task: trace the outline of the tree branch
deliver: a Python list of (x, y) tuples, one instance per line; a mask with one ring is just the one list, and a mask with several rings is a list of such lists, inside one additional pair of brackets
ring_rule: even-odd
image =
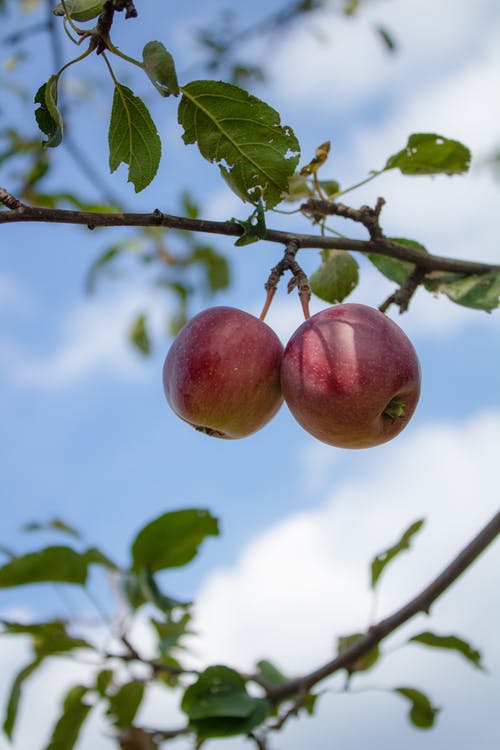
[(405, 605), (388, 617), (371, 627), (365, 635), (332, 660), (308, 674), (279, 685), (264, 684), (261, 679), (258, 683), (265, 687), (268, 698), (274, 703), (302, 694), (310, 689), (319, 682), (340, 670), (349, 667), (402, 625), (419, 613), (429, 613), (431, 606), (472, 564), (500, 533), (500, 512), (498, 512), (471, 541), (431, 583)]
[[(33, 207), (23, 204), (13, 197), (7, 190), (0, 188), (0, 200), (9, 210), (0, 212), (0, 224), (24, 222), (56, 223), (82, 225), (92, 229), (99, 227), (134, 227), (158, 226), (188, 231), (238, 237), (243, 234), (243, 228), (237, 221), (213, 221), (201, 219), (193, 219), (166, 214), (157, 209), (151, 213), (103, 213)], [(286, 245), (291, 242), (296, 242), (302, 248), (335, 249), (365, 253), (374, 253), (414, 263), (427, 272), (438, 270), (466, 274), (482, 274), (490, 272), (500, 272), (500, 265), (444, 257), (425, 253), (415, 248), (399, 244), (387, 238), (365, 240), (302, 234), (268, 229), (263, 237), (265, 241)]]

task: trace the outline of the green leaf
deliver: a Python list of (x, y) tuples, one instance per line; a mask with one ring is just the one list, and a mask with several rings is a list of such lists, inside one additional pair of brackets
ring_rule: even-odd
[(129, 164), (128, 181), (133, 183), (136, 192), (143, 190), (153, 179), (157, 171), (161, 155), (161, 142), (155, 125), (148, 110), (140, 98), (134, 95), (129, 88), (118, 83), (115, 87), (108, 137), (110, 153), (109, 161), (110, 171), (114, 172), (122, 162)]
[[(92, 19), (98, 16), (103, 11), (104, 0), (68, 0), (65, 4), (69, 12), (69, 16), (76, 22), (84, 22)], [(57, 16), (65, 16), (64, 6), (62, 4), (55, 6), (52, 12)]]
[(167, 512), (151, 522), (140, 531), (133, 542), (132, 549), (133, 567), (135, 571), (145, 568), (152, 572), (168, 568), (184, 566), (194, 558), (202, 541), (208, 536), (218, 536), (219, 532), (217, 519), (212, 516), (208, 510), (198, 509), (186, 509), (178, 511)]
[(163, 97), (167, 97), (170, 95), (178, 96), (179, 90), (174, 61), (171, 55), (160, 41), (151, 41), (146, 44), (143, 50), (143, 62), (145, 71), (153, 84)]
[(481, 663), (481, 653), (464, 640), (454, 635), (446, 635), (448, 636), (437, 635), (429, 631), (425, 631), (409, 639), (409, 643), (418, 643), (433, 648), (449, 649), (457, 652), (461, 654), (478, 669), (482, 670), (483, 666)]
[(76, 538), (80, 538), (80, 534), (77, 530), (60, 519), (53, 519), (47, 522), (35, 522), (37, 521), (28, 522), (21, 526), (21, 531), (26, 532), (51, 531), (53, 530), (68, 534)]
[(423, 729), (428, 729), (433, 727), (439, 709), (433, 706), (427, 696), (420, 691), (412, 688), (404, 687), (394, 688), (394, 691), (402, 696), (411, 703), (409, 715), (410, 720), (414, 726)]
[(17, 715), (23, 683), (40, 665), (43, 659), (39, 657), (23, 668), (16, 676), (11, 686), (3, 724), (3, 730), (7, 737), (11, 739)]
[(471, 154), (468, 148), (458, 141), (448, 139), (440, 135), (425, 133), (410, 134), (406, 147), (399, 152), (391, 156), (387, 161), (383, 171), (398, 168), (402, 174), (411, 175), (422, 175), (443, 174), (451, 175), (466, 173), (470, 167)]
[(243, 228), (243, 233), (235, 242), (235, 246), (244, 246), (255, 242), (264, 238), (267, 230), (266, 226), (264, 208), (262, 201), (260, 199), (255, 209), (248, 220), (231, 219), (239, 223)]
[(213, 666), (205, 670), (194, 684), (187, 688), (182, 699), (181, 708), (188, 716), (190, 725), (195, 728), (200, 738), (229, 736), (248, 733), (265, 719), (269, 709), (267, 701), (247, 695), (245, 681), (237, 671), (224, 666)]
[(53, 730), (51, 738), (45, 750), (72, 750), (78, 739), (81, 728), (92, 707), (83, 701), (88, 689), (83, 686), (77, 685), (70, 689), (65, 698), (63, 704), (63, 710)]
[(374, 588), (386, 566), (396, 557), (402, 552), (410, 548), (410, 543), (414, 535), (419, 532), (424, 524), (425, 519), (420, 519), (410, 525), (396, 544), (392, 546), (375, 556), (371, 564), (371, 587)]
[(179, 123), (185, 128), (183, 138), (186, 144), (197, 143), (201, 153), (208, 161), (216, 163), (229, 186), (241, 199), (255, 204), (259, 199), (263, 199), (267, 209), (274, 208), (288, 193), (288, 183), (296, 168), (299, 158), (299, 144), (291, 128), (281, 125), (279, 114), (268, 105), (239, 87), (223, 82), (201, 80), (192, 82), (181, 89), (182, 95), (178, 113)]
[[(374, 266), (387, 278), (399, 285), (403, 284), (415, 267), (413, 263), (374, 253), (368, 253), (367, 256)], [(390, 240), (396, 243), (427, 253), (426, 248), (420, 243), (411, 239), (391, 237)]]
[[(373, 667), (378, 660), (380, 655), (379, 645), (377, 645), (366, 654), (360, 657), (352, 664), (346, 668), (347, 672), (350, 674), (361, 671), (366, 671)], [(347, 636), (342, 636), (337, 639), (337, 647), (338, 655), (342, 653), (365, 635), (362, 633), (358, 633)]]
[(35, 111), (35, 116), (38, 126), (43, 133), (48, 136), (48, 140), (43, 143), (49, 147), (56, 147), (61, 143), (63, 126), (62, 121), (55, 102), (54, 96), (56, 95), (53, 75), (46, 84), (45, 82), (38, 90), (34, 98), (35, 103), (40, 105)]
[(109, 703), (109, 707), (106, 712), (108, 716), (112, 717), (114, 726), (121, 728), (130, 727), (142, 701), (145, 687), (143, 682), (137, 680), (133, 680), (123, 685), (122, 685), (114, 695), (108, 697)]
[(144, 314), (138, 314), (129, 331), (129, 341), (144, 355), (150, 354), (151, 348), (150, 339), (146, 324), (146, 319)]
[(84, 557), (71, 548), (64, 546), (51, 546), (38, 551), (17, 557), (0, 568), (0, 588), (23, 585), (32, 583), (51, 582), (61, 582), (84, 585), (87, 575), (87, 565)]
[(321, 252), (322, 262), (320, 266), (309, 278), (311, 291), (321, 299), (333, 304), (343, 301), (354, 289), (357, 285), (359, 280), (359, 267), (357, 262), (350, 253), (338, 250), (325, 250)]
[(443, 293), (452, 301), (457, 304), (475, 309), (490, 311), (498, 307), (500, 300), (500, 273), (494, 271), (481, 275), (466, 275), (441, 273), (437, 272), (431, 274), (426, 278), (425, 285), (429, 291)]

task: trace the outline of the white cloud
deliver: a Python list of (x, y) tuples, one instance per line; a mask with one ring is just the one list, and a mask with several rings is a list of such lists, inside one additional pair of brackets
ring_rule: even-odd
[[(274, 50), (272, 69), (274, 79), (280, 83), (276, 95), (282, 100), (321, 109), (322, 117), (327, 110), (340, 117), (370, 100), (398, 90), (401, 97), (414, 95), (421, 89), (428, 89), (446, 77), (459, 66), (461, 70), (477, 57), (496, 33), (495, 24), (491, 23), (491, 4), (488, 0), (474, 4), (462, 3), (458, 13), (455, 0), (394, 0), (389, 3), (375, 5), (362, 10), (355, 22), (327, 10), (300, 25)], [(374, 32), (374, 26), (380, 24), (392, 31), (398, 43), (398, 55), (388, 55)]]
[(164, 304), (148, 290), (135, 288), (113, 295), (108, 293), (105, 299), (97, 298), (84, 300), (70, 310), (59, 320), (58, 344), (51, 350), (35, 356), (11, 345), (9, 378), (18, 385), (47, 389), (66, 387), (97, 372), (102, 372), (123, 378), (140, 378), (145, 376), (145, 366), (127, 340), (128, 328), (140, 313), (145, 312), (152, 330), (157, 333), (162, 330), (166, 310)]
[[(484, 413), (467, 423), (429, 425), (400, 437), (396, 443), (359, 455), (355, 476), (335, 487), (322, 507), (290, 516), (251, 541), (233, 566), (220, 569), (208, 576), (197, 599), (197, 628), (200, 633), (204, 659), (251, 667), (258, 658), (271, 657), (292, 673), (315, 667), (331, 656), (334, 636), (366, 627), (370, 605), (367, 569), (372, 556), (396, 541), (403, 530), (417, 518), (427, 517), (427, 524), (411, 551), (386, 572), (378, 613), (383, 616), (404, 603), (435, 576), (468, 541), (498, 507), (496, 460), (500, 430), (500, 412)], [(420, 626), (443, 631), (458, 631), (480, 641), (495, 665), (498, 660), (495, 622), (498, 618), (498, 604), (491, 601), (490, 585), (480, 585), (498, 574), (499, 546), (489, 550), (478, 564), (435, 607), (435, 615), (430, 623), (420, 618)], [(333, 450), (330, 477), (334, 477), (338, 451)], [(314, 476), (303, 478), (305, 485), (315, 481)], [(421, 675), (415, 659), (409, 663)]]

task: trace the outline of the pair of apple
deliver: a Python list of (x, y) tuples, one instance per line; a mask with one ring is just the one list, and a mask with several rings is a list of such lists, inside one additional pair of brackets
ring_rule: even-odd
[(338, 304), (314, 315), (303, 322), (284, 348), (273, 330), (261, 320), (236, 308), (214, 307), (198, 314), (185, 325), (173, 343), (166, 357), (163, 372), (164, 391), (169, 404), (179, 417), (206, 434), (223, 438), (240, 438), (251, 434), (265, 425), (277, 413), (284, 399), (293, 415), (305, 430), (327, 444), (345, 448), (365, 448), (384, 443), (397, 435), (409, 421), (416, 407), (420, 391), (420, 367), (414, 347), (399, 326), (378, 310), (363, 304)]

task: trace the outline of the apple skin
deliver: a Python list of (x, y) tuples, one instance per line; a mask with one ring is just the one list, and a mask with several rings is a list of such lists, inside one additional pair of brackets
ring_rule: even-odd
[(278, 411), (283, 401), (280, 385), (280, 369), (283, 351), (283, 346), (273, 330), (261, 320), (239, 309), (221, 306), (208, 309), (195, 316), (183, 327), (167, 353), (163, 370), (163, 382), (166, 399), (175, 413), (198, 430), (212, 436), (224, 438), (240, 438), (248, 436), (263, 427)]
[(334, 306), (309, 317), (295, 332), (285, 348), (281, 372), (281, 382), (284, 398), (294, 417), (306, 431), (325, 443), (342, 448), (366, 448), (381, 444), (395, 437), (407, 424), (414, 412), (420, 395), (421, 372), (418, 358), (412, 343), (396, 323), (376, 309), (360, 304), (347, 303)]

